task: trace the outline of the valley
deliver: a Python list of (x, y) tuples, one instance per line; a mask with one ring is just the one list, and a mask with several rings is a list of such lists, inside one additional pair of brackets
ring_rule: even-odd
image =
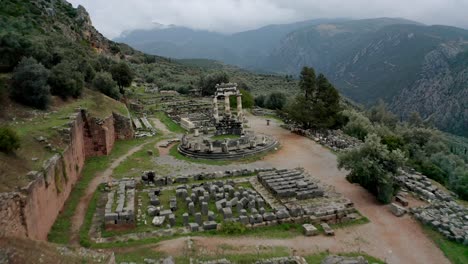
[[(124, 31), (120, 37), (110, 40), (96, 29), (87, 10), (76, 1), (56, 0), (2, 0), (0, 9), (0, 263), (88, 263), (131, 264), (165, 263), (229, 264), (240, 263), (271, 264), (468, 263), (468, 138), (468, 88), (468, 31), (460, 28), (425, 24), (401, 18), (348, 19), (344, 18), (315, 19), (287, 24), (274, 24), (247, 31), (229, 34), (177, 26), (160, 26), (152, 29)], [(120, 6), (110, 8), (117, 14)]]

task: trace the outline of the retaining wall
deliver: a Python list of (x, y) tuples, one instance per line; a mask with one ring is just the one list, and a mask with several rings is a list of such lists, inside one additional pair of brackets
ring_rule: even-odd
[(133, 131), (130, 119), (119, 115), (114, 114), (103, 120), (90, 117), (85, 110), (81, 110), (76, 116), (62, 131), (64, 139), (69, 144), (62, 153), (58, 153), (46, 161), (41, 171), (30, 172), (29, 176), (33, 179), (27, 186), (18, 191), (0, 194), (0, 236), (26, 237), (39, 240), (47, 240), (47, 235), (80, 176), (87, 157), (105, 155), (110, 153), (116, 139), (127, 139), (133, 137)]

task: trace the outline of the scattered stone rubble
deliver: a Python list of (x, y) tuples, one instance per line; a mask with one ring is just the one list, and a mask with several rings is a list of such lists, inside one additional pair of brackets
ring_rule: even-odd
[(415, 218), (427, 225), (431, 226), (447, 238), (454, 241), (468, 245), (468, 208), (458, 203), (448, 194), (442, 191), (429, 180), (426, 176), (413, 172), (402, 171), (400, 176), (396, 176), (396, 181), (404, 188), (418, 195), (423, 199), (429, 201), (429, 205), (411, 209), (410, 211), (414, 214)]
[(134, 179), (124, 179), (119, 181), (113, 181), (111, 185), (111, 189), (107, 195), (107, 202), (105, 208), (105, 213), (104, 218), (106, 227), (116, 225), (121, 225), (134, 224), (135, 220), (135, 187), (136, 183)]
[(136, 130), (135, 135), (136, 138), (149, 137), (156, 135), (156, 131), (155, 129), (148, 120), (146, 116), (143, 116), (139, 118), (136, 117), (132, 118), (132, 122)]
[(449, 202), (443, 201), (436, 201), (431, 204), (426, 206), (410, 209), (416, 218), (425, 224), (431, 226), (450, 240), (468, 245), (468, 209), (465, 207), (453, 201)]
[(451, 201), (454, 199), (450, 195), (442, 191), (436, 186), (434, 185), (428, 177), (415, 172), (413, 173), (402, 171), (400, 176), (397, 176), (396, 179), (397, 183), (408, 190), (417, 194), (423, 199), (428, 201), (437, 200), (447, 201)]
[(333, 255), (329, 255), (331, 256), (327, 256), (324, 260), (322, 260), (321, 264), (367, 264), (369, 263), (365, 258), (361, 256), (353, 257), (349, 257)]
[(296, 127), (292, 125), (283, 125), (283, 127), (289, 130), (294, 133), (305, 136), (315, 141), (320, 144), (330, 148), (335, 151), (358, 147), (363, 142), (355, 138), (347, 135), (340, 130), (306, 130)]
[(262, 260), (256, 261), (255, 264), (307, 264), (307, 262), (303, 257), (297, 256), (293, 256), (291, 257), (280, 257)]

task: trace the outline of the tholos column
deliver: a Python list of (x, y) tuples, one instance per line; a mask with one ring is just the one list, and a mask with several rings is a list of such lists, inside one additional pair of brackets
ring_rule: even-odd
[(231, 115), (230, 107), (230, 103), (229, 96), (226, 95), (225, 98), (225, 114), (230, 117)]
[(242, 122), (243, 121), (243, 117), (242, 102), (242, 98), (240, 94), (238, 95), (237, 96), (237, 111), (238, 121)]
[(218, 101), (216, 95), (213, 99), (213, 115), (216, 123), (220, 122), (219, 121), (218, 105)]

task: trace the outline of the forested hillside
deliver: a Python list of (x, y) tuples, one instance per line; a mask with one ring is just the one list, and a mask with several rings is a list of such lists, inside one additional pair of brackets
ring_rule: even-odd
[(296, 76), (303, 66), (312, 66), (329, 77), (343, 94), (356, 102), (369, 106), (382, 99), (390, 105), (390, 109), (403, 119), (407, 119), (416, 110), (425, 120), (429, 120), (441, 129), (461, 135), (468, 135), (467, 90), (468, 85), (466, 59), (468, 47), (468, 31), (454, 27), (442, 26), (428, 26), (409, 20), (389, 18), (327, 21), (315, 20), (287, 25), (270, 26), (251, 31), (228, 35), (173, 27), (162, 30), (138, 31), (131, 32), (118, 39), (151, 53), (181, 58), (210, 58), (254, 70)]

